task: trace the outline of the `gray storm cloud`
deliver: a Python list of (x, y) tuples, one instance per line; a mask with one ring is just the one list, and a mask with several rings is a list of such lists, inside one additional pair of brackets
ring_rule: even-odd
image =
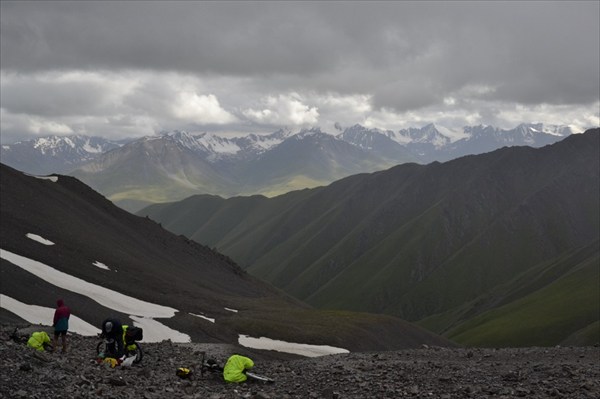
[[(191, 2), (23, 2), (3, 1), (0, 6), (1, 30), (2, 107), (4, 117), (26, 114), (49, 118), (77, 114), (115, 113), (110, 104), (141, 114), (156, 115), (163, 103), (188, 98), (205, 112), (190, 108), (172, 115), (162, 109), (165, 123), (155, 121), (156, 125), (177, 125), (185, 115), (192, 116), (196, 125), (235, 123), (286, 122), (286, 115), (269, 118), (269, 113), (293, 108), (284, 102), (296, 93), (301, 96), (290, 121), (297, 119), (297, 109), (313, 109), (325, 96), (368, 98), (368, 108), (374, 112), (403, 113), (429, 109), (431, 116), (447, 110), (447, 120), (460, 119), (457, 105), (464, 113), (485, 115), (503, 104), (519, 103), (534, 107), (544, 104), (586, 106), (586, 113), (599, 101), (600, 73), (600, 3), (595, 1), (543, 2)], [(98, 75), (96, 80), (52, 82), (42, 77), (75, 72)], [(110, 77), (120, 74), (131, 77), (129, 92), (110, 84)], [(174, 93), (185, 88), (168, 82), (174, 75), (177, 82), (190, 76), (191, 84), (187, 97)], [(154, 90), (173, 98), (145, 99)], [(273, 98), (283, 99), (268, 110), (261, 108)], [(314, 111), (321, 121), (328, 118), (321, 108)], [(151, 80), (164, 81), (164, 90)], [(369, 117), (359, 114), (354, 122)]]

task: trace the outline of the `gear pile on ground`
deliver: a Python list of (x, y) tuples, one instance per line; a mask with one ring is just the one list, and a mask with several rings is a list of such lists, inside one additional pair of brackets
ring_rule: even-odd
[[(357, 353), (311, 358), (279, 358), (271, 353), (260, 353), (231, 345), (207, 344), (174, 344), (169, 341), (158, 343), (141, 343), (146, 353), (140, 365), (111, 368), (95, 361), (95, 347), (98, 342), (95, 338), (70, 335), (69, 353), (38, 352), (10, 338), (15, 326), (1, 325), (0, 330), (0, 398), (101, 398), (197, 398), (220, 399), (257, 398), (388, 398), (419, 397), (438, 398), (595, 398), (600, 397), (600, 347), (575, 348), (453, 349), (425, 346), (421, 349), (372, 353)], [(199, 374), (202, 350), (221, 364), (233, 353), (241, 351), (255, 360), (255, 372), (274, 378), (276, 382), (272, 384), (254, 383), (226, 384), (219, 373)], [(182, 379), (175, 374), (179, 367), (191, 368), (192, 378)]]

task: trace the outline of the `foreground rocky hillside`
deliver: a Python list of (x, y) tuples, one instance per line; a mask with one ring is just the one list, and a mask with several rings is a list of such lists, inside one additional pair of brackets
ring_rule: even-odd
[(168, 341), (143, 345), (146, 354), (142, 363), (129, 368), (110, 368), (94, 361), (94, 348), (98, 340), (89, 337), (71, 336), (71, 350), (67, 353), (38, 353), (9, 337), (15, 326), (4, 324), (0, 328), (0, 398), (100, 398), (200, 398), (221, 399), (254, 398), (399, 398), (403, 397), (452, 398), (597, 398), (600, 394), (600, 347), (563, 348), (479, 349), (454, 349), (424, 346), (419, 349), (385, 352), (355, 353), (314, 358), (282, 358), (272, 353), (242, 352), (255, 360), (255, 372), (275, 378), (274, 384), (250, 383), (229, 386), (217, 375), (196, 373), (191, 380), (181, 380), (175, 373), (177, 368), (184, 366), (197, 369), (202, 350), (222, 364), (228, 356), (238, 350), (235, 346), (219, 344), (173, 344)]
[(448, 398), (512, 398), (516, 397), (539, 398), (597, 398), (600, 394), (599, 347), (562, 348), (480, 349), (455, 349), (423, 346), (419, 349), (385, 352), (355, 353), (314, 358), (282, 358), (271, 353), (242, 352), (255, 360), (255, 372), (275, 378), (274, 384), (250, 383), (235, 385), (225, 384), (219, 374), (195, 374), (190, 380), (182, 380), (174, 374), (179, 366), (198, 370), (202, 350), (221, 364), (233, 353), (239, 351), (235, 346), (219, 344), (173, 344), (168, 341), (143, 345), (145, 356), (142, 363), (128, 368), (110, 368), (94, 361), (94, 349), (97, 339), (72, 335), (69, 353), (38, 353), (9, 338), (15, 325), (2, 325), (0, 329), (0, 354), (3, 360), (0, 366), (0, 398), (85, 398), (89, 397), (134, 398), (208, 398), (213, 399), (262, 398), (392, 398), (409, 397)]

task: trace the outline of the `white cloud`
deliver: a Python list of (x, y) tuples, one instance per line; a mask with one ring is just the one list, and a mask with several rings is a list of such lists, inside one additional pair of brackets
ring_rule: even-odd
[(263, 99), (259, 108), (248, 108), (242, 111), (243, 115), (253, 122), (260, 124), (279, 126), (300, 126), (317, 124), (319, 119), (319, 113), (317, 108), (305, 104), (301, 96), (295, 92), (290, 94), (281, 94), (277, 96), (268, 96)]
[[(158, 2), (80, 2), (64, 8), (53, 2), (2, 2), (2, 48), (0, 86), (2, 117), (2, 142), (37, 135), (72, 132), (116, 138), (140, 136), (171, 129), (264, 132), (272, 127), (366, 123), (373, 127), (398, 129), (429, 122), (459, 126), (480, 122), (504, 127), (524, 122), (555, 123), (538, 117), (542, 116), (586, 127), (597, 125), (599, 74), (599, 3), (590, 1), (570, 2), (459, 3), (407, 2), (284, 2), (272, 3), (184, 2), (166, 11)], [(553, 104), (569, 116), (555, 115), (541, 109), (544, 104)], [(515, 104), (525, 104), (523, 115), (516, 114)]]
[(33, 133), (40, 134), (40, 133), (54, 135), (52, 134), (61, 135), (65, 135), (74, 133), (73, 129), (64, 123), (59, 122), (52, 120), (31, 117), (29, 120), (28, 130)]
[(482, 125), (491, 125), (505, 129), (510, 129), (522, 123), (543, 123), (547, 125), (559, 125), (570, 126), (574, 132), (581, 132), (588, 128), (600, 125), (600, 102), (588, 105), (564, 105), (542, 104), (535, 105), (513, 104), (496, 101), (476, 100), (454, 97), (455, 101), (451, 102), (447, 101), (443, 103), (408, 112), (399, 112), (385, 108), (368, 113), (364, 120), (363, 125), (367, 127), (395, 130), (407, 127), (419, 127), (433, 122), (439, 127), (448, 129), (448, 134), (453, 137), (460, 138), (464, 126)]
[(219, 125), (232, 123), (237, 120), (233, 115), (222, 108), (215, 94), (201, 95), (195, 92), (185, 91), (178, 93), (175, 102), (172, 107), (173, 114), (178, 118), (184, 121), (184, 123), (215, 124)]
[[(239, 133), (243, 132), (264, 133), (286, 126), (293, 128), (318, 126), (333, 133), (336, 124), (346, 127), (359, 123), (368, 127), (395, 130), (432, 123), (459, 132), (466, 125), (486, 124), (504, 128), (511, 128), (523, 122), (569, 125), (577, 131), (598, 125), (598, 102), (579, 104), (527, 104), (493, 99), (499, 87), (491, 83), (470, 82), (444, 89), (435, 102), (407, 110), (382, 106), (380, 100), (384, 90), (350, 92), (332, 90), (324, 83), (323, 90), (303, 86), (303, 80), (288, 82), (278, 79), (196, 75), (188, 73), (149, 70), (97, 71), (68, 70), (62, 71), (23, 73), (1, 72), (1, 120), (2, 144), (38, 136), (78, 134), (101, 136), (112, 139), (141, 137), (175, 129), (197, 132), (201, 131)], [(388, 85), (387, 96), (404, 95), (407, 102), (419, 102), (419, 89), (428, 90), (428, 85), (421, 87), (416, 81), (411, 90), (416, 93), (414, 99), (409, 92), (397, 92), (393, 82)], [(346, 74), (347, 79), (353, 80), (352, 74)], [(367, 76), (362, 81), (373, 81)]]
[(582, 106), (578, 107), (566, 105), (543, 104), (527, 106), (519, 104), (503, 107), (498, 113), (498, 119), (510, 126), (515, 126), (525, 120), (535, 122), (542, 122), (548, 125), (569, 125), (574, 132), (581, 132), (588, 127), (600, 126), (600, 101), (588, 106)]
[(319, 108), (326, 110), (329, 112), (337, 112), (339, 113), (344, 112), (356, 115), (363, 115), (373, 110), (372, 109), (371, 101), (373, 96), (364, 94), (348, 95), (333, 94), (329, 93), (329, 94), (322, 96), (317, 95), (315, 101), (319, 104)]
[(2, 121), (2, 140), (7, 142), (16, 141), (19, 139), (26, 139), (32, 136), (49, 135), (55, 134), (58, 135), (65, 135), (74, 133), (73, 129), (61, 121), (53, 120), (49, 120), (45, 118), (33, 115), (23, 114), (13, 114), (2, 108), (0, 112), (0, 116)]
[(335, 93), (320, 94), (318, 93), (311, 93), (311, 102), (317, 105), (320, 112), (319, 125), (327, 131), (333, 132), (337, 130), (336, 126), (344, 128), (358, 123), (362, 125), (369, 114), (373, 113), (372, 100), (372, 96), (364, 94), (356, 94), (350, 95)]
[(0, 86), (1, 90), (2, 108), (13, 114), (31, 115), (41, 118), (51, 118), (55, 120), (67, 117), (101, 116), (114, 113), (123, 106), (122, 99), (138, 86), (138, 79), (129, 72), (99, 71), (89, 72), (78, 70), (40, 72), (29, 74), (1, 73)]

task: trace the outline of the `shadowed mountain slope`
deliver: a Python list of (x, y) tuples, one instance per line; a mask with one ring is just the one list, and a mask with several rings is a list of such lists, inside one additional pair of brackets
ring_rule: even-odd
[[(493, 152), (429, 165), (404, 164), (382, 172), (352, 176), (325, 187), (289, 193), (272, 199), (257, 197), (223, 199), (207, 196), (192, 197), (178, 203), (151, 206), (140, 212), (162, 223), (167, 228), (218, 249), (234, 259), (253, 274), (270, 282), (296, 297), (322, 308), (336, 308), (385, 313), (412, 320), (428, 319), (427, 327), (439, 332), (448, 332), (476, 316), (500, 305), (499, 297), (491, 298), (487, 307), (473, 308), (470, 304), (502, 286), (529, 272), (545, 273), (570, 252), (589, 247), (599, 239), (599, 129), (592, 129), (583, 134), (572, 135), (558, 143), (538, 149), (527, 147), (502, 148)], [(598, 306), (591, 303), (576, 323), (561, 326), (555, 336), (565, 338), (598, 319)], [(551, 285), (580, 268), (588, 270), (584, 264), (567, 262), (545, 285)], [(523, 299), (547, 286), (533, 286), (512, 292), (513, 301)], [(593, 302), (598, 296), (598, 279), (587, 281), (585, 300)], [(571, 293), (565, 289), (561, 292), (568, 297)]]
[(316, 187), (362, 171), (373, 171), (381, 168), (381, 158), (338, 138), (322, 132), (318, 129), (302, 132), (286, 140), (280, 144), (251, 162), (238, 165), (236, 175), (240, 176), (241, 193), (262, 193), (269, 196), (280, 194), (303, 187)]
[(586, 345), (597, 344), (600, 340), (599, 318), (600, 312), (600, 263), (599, 240), (591, 244), (569, 252), (550, 261), (541, 263), (529, 269), (512, 280), (495, 288), (491, 292), (484, 294), (472, 301), (445, 314), (433, 316), (423, 321), (422, 325), (435, 329), (436, 325), (446, 323), (448, 318), (466, 321), (446, 332), (446, 336), (470, 346), (550, 346), (559, 343), (565, 345)]
[(71, 174), (105, 195), (113, 202), (118, 203), (125, 208), (139, 209), (140, 204), (165, 201), (183, 195), (192, 195), (201, 190), (212, 192), (224, 192), (227, 185), (233, 184), (230, 176), (215, 169), (213, 165), (201, 158), (192, 150), (170, 136), (165, 136), (164, 139), (146, 138), (129, 143), (120, 148), (105, 153), (71, 173)]
[(103, 154), (69, 173), (108, 197), (111, 201), (128, 210), (138, 210), (149, 203), (159, 203), (184, 198), (197, 193), (214, 193), (227, 196), (261, 193), (270, 196), (279, 194), (302, 187), (315, 187), (363, 171), (373, 171), (381, 168), (380, 158), (358, 147), (315, 129), (301, 132), (286, 140), (269, 151), (244, 155), (242, 150), (237, 159), (232, 155), (215, 160), (192, 136), (183, 133), (140, 139)]
[[(0, 175), (1, 204), (0, 211), (1, 220), (0, 235), (3, 254), (10, 252), (42, 263), (67, 274), (138, 299), (178, 309), (174, 317), (159, 319), (161, 323), (189, 335), (195, 342), (237, 342), (238, 333), (296, 342), (331, 345), (353, 350), (379, 350), (417, 346), (423, 344), (452, 345), (449, 341), (395, 317), (345, 312), (326, 312), (314, 310), (245, 272), (227, 257), (182, 236), (176, 236), (152, 221), (125, 212), (76, 179), (61, 175), (52, 180), (29, 176), (1, 164)], [(26, 304), (53, 307), (57, 298), (62, 297), (77, 316), (96, 326), (108, 315), (116, 315), (131, 324), (130, 314), (120, 313), (98, 303), (83, 294), (61, 288), (18, 266), (3, 255), (1, 262), (2, 280), (1, 293)], [(45, 245), (26, 236), (34, 233), (55, 244)], [(3, 308), (1, 313), (2, 319), (18, 319)], [(93, 265), (96, 261), (108, 266), (108, 270)], [(214, 323), (193, 315), (200, 315), (215, 319)], [(226, 308), (238, 310), (234, 313)]]

